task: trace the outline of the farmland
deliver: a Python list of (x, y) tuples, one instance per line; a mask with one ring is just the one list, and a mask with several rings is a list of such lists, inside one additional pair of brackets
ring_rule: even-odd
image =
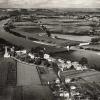
[[(33, 25), (34, 28), (34, 25), (39, 24), (37, 25), (43, 24), (51, 33), (56, 34), (66, 34), (70, 35), (68, 34), (77, 35), (90, 35), (91, 31), (93, 31), (94, 28), (96, 32), (95, 35), (99, 35), (100, 28), (99, 21), (99, 14), (100, 12), (96, 13), (98, 12), (92, 12), (91, 10), (86, 12), (85, 10), (83, 11), (75, 11), (75, 12), (71, 10), (71, 11), (68, 9), (34, 9), (34, 10), (30, 12), (28, 11), (26, 9), (26, 12), (27, 15), (22, 15), (21, 18), (20, 17), (17, 21), (16, 20), (14, 24), (16, 27), (28, 26), (28, 27), (31, 26), (28, 31), (31, 32), (33, 31), (30, 31)], [(23, 28), (22, 30), (26, 31), (28, 30), (24, 30), (24, 27)], [(27, 13), (28, 12), (28, 14)]]

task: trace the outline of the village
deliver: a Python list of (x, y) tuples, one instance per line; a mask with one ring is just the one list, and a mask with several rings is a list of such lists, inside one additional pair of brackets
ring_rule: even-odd
[[(53, 96), (58, 100), (59, 100), (59, 97), (62, 100), (69, 100), (69, 99), (73, 100), (77, 100), (84, 99), (84, 100), (88, 99), (88, 100), (100, 98), (96, 96), (98, 96), (100, 92), (98, 86), (99, 88), (99, 84), (96, 84), (100, 81), (97, 79), (95, 79), (89, 78), (93, 75), (94, 78), (94, 72), (96, 78), (98, 74), (100, 77), (100, 72), (96, 71), (97, 70), (91, 69), (89, 68), (87, 59), (86, 58), (82, 58), (80, 61), (80, 62), (75, 61), (73, 62), (69, 60), (67, 61), (59, 58), (59, 59), (52, 58), (49, 54), (46, 53), (46, 49), (44, 48), (37, 47), (36, 49), (28, 51), (24, 49), (25, 50), (20, 50), (16, 51), (16, 49), (13, 45), (11, 48), (7, 46), (5, 46), (5, 49), (4, 58), (9, 59), (7, 58), (13, 59), (18, 62), (33, 66), (37, 65), (36, 68), (40, 77), (41, 81), (41, 85), (46, 86), (48, 86), (52, 92)], [(91, 91), (90, 87), (91, 88), (94, 89)], [(95, 91), (96, 92), (95, 97), (94, 94)], [(93, 93), (91, 92), (93, 91), (94, 91)]]

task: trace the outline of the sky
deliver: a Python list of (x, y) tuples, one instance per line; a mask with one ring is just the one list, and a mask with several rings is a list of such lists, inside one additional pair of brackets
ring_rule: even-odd
[(1, 9), (2, 7), (5, 8), (100, 8), (100, 0), (0, 0), (0, 5)]

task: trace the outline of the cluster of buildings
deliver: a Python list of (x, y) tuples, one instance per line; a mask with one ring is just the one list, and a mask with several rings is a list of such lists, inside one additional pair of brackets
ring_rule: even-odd
[(26, 60), (30, 58), (31, 60), (38, 59), (42, 59), (43, 60), (44, 59), (48, 61), (48, 62), (52, 62), (56, 63), (59, 69), (59, 71), (64, 71), (72, 69), (77, 70), (81, 70), (81, 71), (89, 69), (87, 68), (87, 64), (85, 64), (83, 65), (78, 62), (75, 61), (73, 62), (69, 60), (63, 60), (59, 58), (60, 59), (53, 58), (48, 54), (46, 53), (46, 49), (44, 48), (42, 49), (41, 47), (39, 51), (38, 49), (37, 54), (35, 51), (34, 53), (34, 49), (32, 52), (27, 50), (17, 50), (19, 51), (15, 50), (15, 48), (13, 45), (8, 52), (8, 49), (10, 47), (5, 46), (5, 49), (4, 58), (8, 58), (12, 56), (17, 58), (20, 59), (22, 58), (20, 57), (27, 59), (24, 61), (28, 61), (29, 60)]
[[(91, 83), (89, 81), (89, 83), (84, 80), (83, 77), (84, 76), (74, 77), (70, 77), (70, 75), (74, 75), (74, 76), (79, 73), (81, 75), (83, 73), (88, 72), (86, 73), (87, 75), (89, 74), (88, 70), (91, 70), (87, 68), (87, 64), (83, 64), (83, 65), (78, 62), (74, 61), (76, 62), (69, 61), (71, 60), (66, 60), (66, 61), (61, 59), (57, 59), (52, 57), (48, 54), (47, 55), (46, 50), (45, 48), (41, 49), (37, 53), (33, 51), (34, 52), (25, 50), (19, 50), (17, 51), (14, 46), (10, 48), (10, 51), (8, 51), (8, 47), (6, 45), (5, 47), (5, 51), (4, 56), (5, 58), (14, 57), (17, 59), (18, 59), (23, 62), (24, 60), (24, 62), (38, 65), (38, 66), (42, 64), (42, 61), (47, 61), (46, 65), (44, 66), (48, 68), (49, 68), (48, 64), (49, 62), (50, 67), (53, 68), (54, 71), (57, 76), (57, 78), (51, 82), (49, 80), (47, 83), (52, 92), (52, 95), (53, 93), (54, 97), (59, 98), (62, 100), (97, 100), (92, 92), (94, 91), (89, 92), (91, 91), (89, 90), (91, 86), (92, 85), (87, 85)], [(68, 74), (67, 76), (63, 75), (65, 76), (61, 75), (65, 73)], [(96, 87), (91, 87), (94, 88)], [(56, 63), (56, 67), (55, 65)], [(94, 70), (93, 72), (95, 72)], [(23, 58), (25, 59), (22, 59)], [(97, 94), (96, 95), (97, 97)], [(93, 99), (94, 98), (96, 99)]]
[(61, 71), (72, 69), (79, 70), (84, 70), (88, 69), (86, 65), (83, 65), (79, 64), (79, 62), (74, 61), (76, 62), (72, 62), (69, 60), (70, 61), (66, 61), (59, 59), (58, 60), (58, 66)]
[(73, 83), (75, 82), (72, 83), (70, 79), (66, 79), (64, 83), (62, 82), (61, 81), (58, 77), (53, 84), (48, 83), (52, 91), (53, 91), (53, 95), (56, 97), (61, 99), (62, 100), (82, 100), (80, 99), (85, 100), (91, 100), (89, 99), (87, 98), (89, 97), (82, 97), (82, 93), (78, 90), (78, 87)]
[(83, 64), (79, 64), (79, 62), (75, 62), (77, 61), (73, 62), (69, 61), (71, 60), (64, 61), (66, 60), (52, 58), (49, 54), (45, 53), (46, 49), (45, 48), (41, 49), (41, 47), (39, 51), (36, 52), (38, 53), (34, 52), (34, 49), (33, 52), (26, 50), (17, 50), (19, 51), (15, 50), (15, 48), (13, 45), (8, 52), (8, 49), (10, 47), (5, 46), (5, 50), (4, 57), (7, 58), (11, 56), (21, 59), (21, 57), (26, 59), (26, 61), (29, 61), (27, 59), (31, 58), (29, 59), (33, 60), (38, 58), (39, 59), (44, 59), (48, 61), (48, 62), (52, 62), (57, 63), (58, 67), (60, 71), (64, 71), (72, 69), (79, 70), (84, 70), (88, 69), (86, 64), (82, 65)]

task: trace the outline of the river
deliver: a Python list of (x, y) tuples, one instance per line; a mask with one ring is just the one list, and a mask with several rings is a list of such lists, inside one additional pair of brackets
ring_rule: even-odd
[(66, 35), (56, 34), (52, 34), (52, 36), (57, 36), (59, 38), (72, 40), (76, 41), (89, 42), (92, 40), (90, 39), (97, 36), (83, 36), (71, 35)]
[[(86, 57), (88, 60), (88, 62), (90, 66), (95, 65), (96, 65), (96, 67), (100, 68), (100, 53), (92, 51), (85, 50), (81, 49), (72, 48), (72, 50), (68, 52), (67, 51), (65, 52), (55, 53), (51, 56), (57, 57), (61, 57), (65, 59), (70, 59), (75, 61), (79, 61), (82, 57)], [(0, 22), (0, 37), (10, 42), (11, 43), (18, 45), (25, 46), (23, 47), (29, 48), (33, 46), (34, 47), (35, 46), (39, 46), (40, 44), (33, 43), (31, 40), (27, 40), (23, 38), (15, 36), (14, 35), (7, 32), (5, 32), (5, 30), (3, 28), (3, 23), (4, 25), (7, 21), (8, 20), (4, 20)], [(50, 48), (52, 47), (48, 46), (48, 49), (52, 51), (54, 51), (54, 50), (53, 46), (52, 49)], [(59, 51), (58, 49), (60, 48), (56, 49)]]

